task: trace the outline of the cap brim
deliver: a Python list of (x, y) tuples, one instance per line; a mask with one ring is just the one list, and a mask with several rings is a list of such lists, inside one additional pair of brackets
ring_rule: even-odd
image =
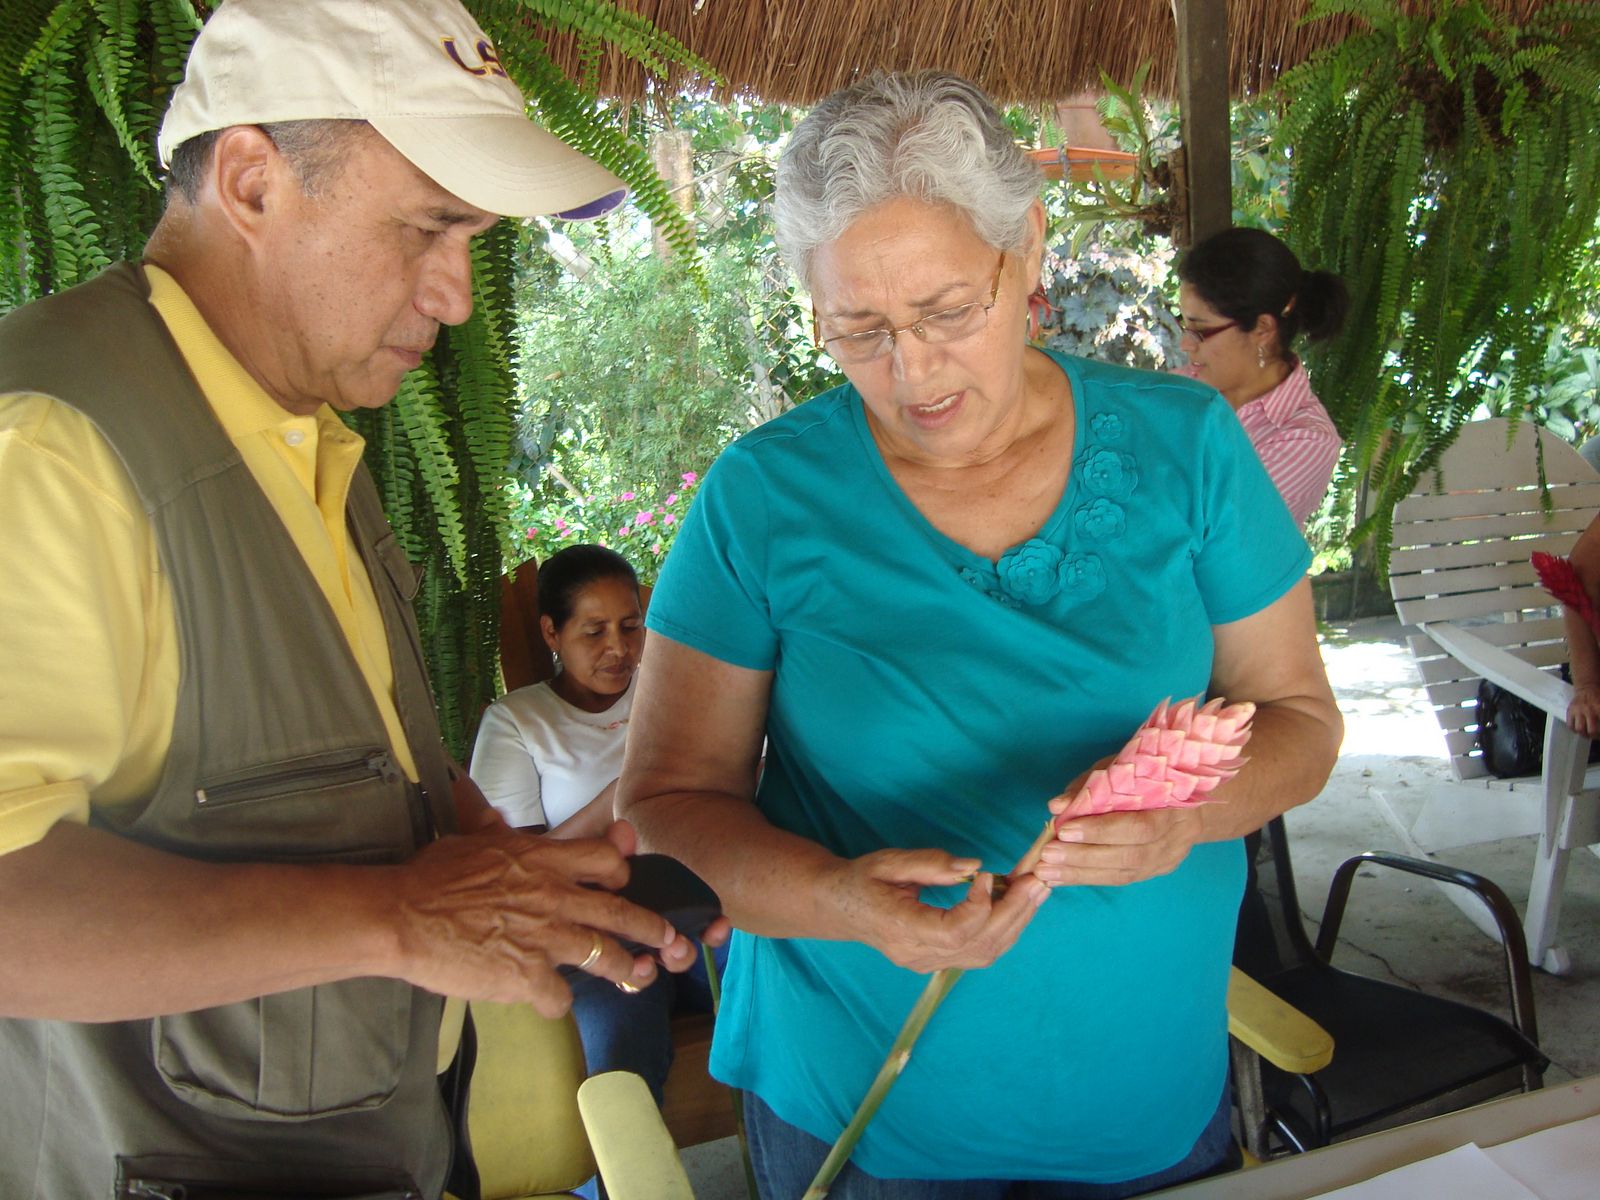
[(369, 118), (371, 125), (405, 157), (446, 190), (476, 207), (505, 216), (533, 217), (583, 209), (617, 192), (625, 193), (625, 185), (615, 175), (526, 118), (514, 113), (410, 117), (381, 116)]

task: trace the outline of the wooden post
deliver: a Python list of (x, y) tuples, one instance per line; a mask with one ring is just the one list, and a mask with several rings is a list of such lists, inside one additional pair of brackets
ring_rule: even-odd
[[(689, 131), (667, 128), (654, 132), (650, 139), (650, 151), (653, 165), (679, 208), (692, 219), (695, 205), (691, 135)], [(653, 236), (654, 251), (660, 259), (669, 260), (672, 256), (672, 249), (660, 232), (656, 231)]]
[(1177, 231), (1180, 246), (1188, 246), (1232, 225), (1231, 170), (1231, 137), (1229, 119), (1229, 47), (1226, 0), (1173, 0), (1177, 26), (1178, 66), (1178, 91), (1187, 183), (1187, 229)]

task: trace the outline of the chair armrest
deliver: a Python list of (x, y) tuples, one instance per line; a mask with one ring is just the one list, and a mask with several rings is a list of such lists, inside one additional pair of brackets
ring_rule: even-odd
[(578, 1104), (607, 1194), (614, 1200), (693, 1200), (693, 1191), (655, 1101), (643, 1079), (632, 1072), (612, 1071), (590, 1077), (578, 1088)]
[(1531, 977), (1524, 930), (1515, 910), (1502, 889), (1487, 877), (1460, 868), (1383, 851), (1368, 851), (1342, 862), (1334, 873), (1314, 949), (1324, 963), (1330, 960), (1354, 878), (1362, 865), (1385, 867), (1469, 890), (1486, 907), (1496, 924), (1506, 960), (1509, 995), (1513, 1024), (1531, 1042), (1538, 1042)]
[(1279, 1069), (1296, 1074), (1310, 1074), (1328, 1065), (1333, 1055), (1333, 1038), (1319, 1025), (1234, 966), (1231, 970), (1228, 994), (1229, 1034)]
[(1484, 640), (1460, 625), (1450, 622), (1438, 622), (1421, 624), (1422, 631), (1467, 668), (1534, 705), (1563, 723), (1572, 699), (1573, 687), (1559, 678)]

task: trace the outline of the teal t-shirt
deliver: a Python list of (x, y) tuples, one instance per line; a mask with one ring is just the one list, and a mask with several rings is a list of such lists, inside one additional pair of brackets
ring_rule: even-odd
[[(1212, 628), (1263, 610), (1305, 574), (1310, 552), (1232, 412), (1214, 391), (1192, 381), (1052, 354), (1069, 379), (1078, 420), (1073, 467), (1059, 506), (1035, 538), (994, 564), (936, 532), (893, 481), (869, 433), (859, 396), (847, 384), (742, 437), (710, 469), (654, 591), (647, 624), (659, 633), (733, 665), (773, 671), (766, 765), (756, 802), (770, 822), (850, 857), (886, 847), (939, 847), (1007, 872), (1044, 825), (1046, 801), (1095, 760), (1118, 749), (1161, 699), (1203, 693), (1212, 670)], [(1226, 985), (1245, 862), (1239, 841), (1199, 845), (1173, 874), (1127, 887), (1059, 887), (1013, 948), (990, 968), (966, 973), (943, 1004), (854, 1155), (860, 1168), (877, 1177), (1122, 1180), (1161, 1170), (1185, 1156), (1219, 1102), (1226, 1074)], [(716, 1077), (759, 1095), (784, 1119), (830, 1144), (848, 1121), (926, 980), (862, 944), (738, 935), (731, 952), (711, 1060)]]

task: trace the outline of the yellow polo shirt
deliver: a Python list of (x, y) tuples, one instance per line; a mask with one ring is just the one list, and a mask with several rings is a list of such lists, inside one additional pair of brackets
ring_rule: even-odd
[[(34, 842), (58, 819), (86, 820), (90, 806), (132, 803), (156, 783), (169, 745), (179, 677), (178, 641), (172, 598), (158, 558), (154, 533), (120, 460), (87, 418), (45, 396), (0, 396), (0, 577), (10, 581), (0, 594), (0, 854)], [(380, 709), (395, 753), (411, 779), (417, 777), (392, 696), (392, 670), (377, 599), (344, 521), (344, 501), (364, 444), (328, 407), (311, 416), (293, 416), (273, 401), (223, 346), (176, 282), (159, 268), (147, 267), (152, 300), (228, 435), (287, 529), (334, 613)]]
[[(86, 821), (91, 806), (134, 803), (157, 783), (169, 747), (179, 679), (178, 639), (172, 597), (160, 563), (153, 529), (118, 457), (87, 418), (47, 396), (0, 394), (0, 664), (0, 854), (35, 843), (60, 819)], [(225, 430), (285, 526), (330, 605), (381, 712), (393, 751), (409, 778), (417, 776), (393, 698), (392, 666), (377, 599), (345, 523), (344, 502), (364, 444), (327, 406), (310, 416), (293, 416), (273, 401), (224, 347), (171, 275), (147, 265), (153, 303)]]

